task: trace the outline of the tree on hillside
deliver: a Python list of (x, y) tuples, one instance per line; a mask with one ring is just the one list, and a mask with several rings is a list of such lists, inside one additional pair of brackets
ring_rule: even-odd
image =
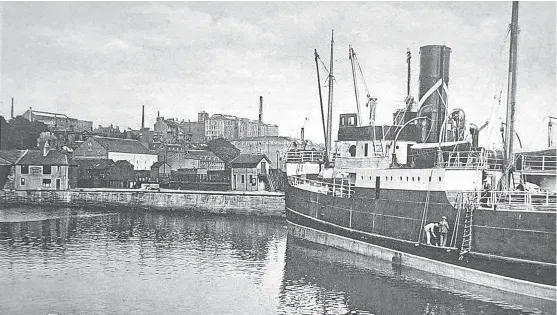
[(235, 147), (235, 146), (225, 139), (220, 138), (218, 139), (214, 139), (208, 142), (207, 141), (207, 145), (208, 149), (225, 162), (228, 163), (232, 160), (240, 155), (240, 150)]
[(37, 140), (42, 132), (48, 131), (48, 127), (44, 123), (36, 121), (32, 122), (21, 116), (17, 116), (9, 121), (7, 140), (7, 144), (6, 149), (35, 149), (37, 146)]

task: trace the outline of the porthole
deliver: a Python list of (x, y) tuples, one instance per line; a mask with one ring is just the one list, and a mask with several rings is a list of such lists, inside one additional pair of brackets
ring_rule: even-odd
[(387, 181), (388, 180), (388, 176), (386, 176), (385, 180)]
[(437, 178), (440, 180), (438, 181), (441, 181), (441, 177)]
[(418, 181), (420, 181), (420, 177), (418, 177)]
[(369, 179), (371, 180), (372, 178), (370, 175)]
[(401, 175), (400, 180), (401, 182), (403, 179)]
[(412, 177), (412, 181), (416, 180), (414, 179), (416, 178)]
[(391, 182), (393, 179), (392, 175), (390, 178)]
[(406, 180), (409, 181), (409, 177), (407, 175)]

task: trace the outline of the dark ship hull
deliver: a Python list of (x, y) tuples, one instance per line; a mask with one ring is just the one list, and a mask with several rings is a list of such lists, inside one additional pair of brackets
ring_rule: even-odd
[[(420, 233), (426, 192), (390, 189), (382, 189), (378, 196), (374, 189), (355, 188), (355, 193), (348, 198), (310, 191), (289, 185), (286, 192), (286, 216), (289, 223), (289, 231), (293, 236), (315, 242), (390, 261), (394, 264), (404, 265), (453, 278), (503, 290), (551, 300), (555, 300), (555, 211), (506, 211), (486, 209), (475, 209), (472, 240), (470, 251), (463, 254), (459, 247), (463, 240), (464, 223), (460, 224), (449, 233), (447, 247), (429, 246), (420, 241)], [(428, 218), (448, 217), (450, 222), (464, 222), (464, 213), (455, 208), (444, 191), (430, 191), (428, 199)]]

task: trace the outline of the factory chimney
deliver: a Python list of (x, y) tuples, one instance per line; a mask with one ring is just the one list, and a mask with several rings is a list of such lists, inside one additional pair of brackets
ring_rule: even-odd
[(143, 130), (145, 126), (144, 127), (145, 115), (144, 111), (145, 105), (142, 105), (142, 115), (141, 126), (141, 130)]
[(11, 101), (11, 118), (14, 118), (14, 99), (12, 96)]
[(260, 96), (259, 113), (258, 130), (258, 136), (261, 136), (261, 126), (263, 122), (262, 123), (263, 113), (263, 96)]

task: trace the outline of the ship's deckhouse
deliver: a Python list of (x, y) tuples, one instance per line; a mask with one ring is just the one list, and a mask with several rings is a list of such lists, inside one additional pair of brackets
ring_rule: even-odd
[(400, 168), (398, 169), (360, 169), (356, 172), (355, 183), (355, 187), (368, 188), (374, 188), (400, 190), (425, 191), (480, 191), (482, 188), (482, 170), (456, 169), (445, 169), (441, 168), (423, 169)]

